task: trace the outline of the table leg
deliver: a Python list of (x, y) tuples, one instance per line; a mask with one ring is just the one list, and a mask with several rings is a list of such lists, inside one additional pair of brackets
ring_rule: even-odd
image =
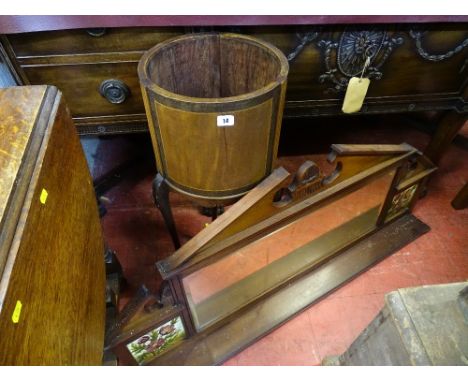
[(437, 128), (424, 152), (424, 153), (434, 164), (438, 164), (442, 156), (446, 151), (457, 134), (467, 120), (467, 114), (459, 113), (452, 111), (447, 111), (442, 117)]
[(174, 246), (176, 250), (180, 247), (180, 243), (169, 202), (169, 187), (164, 178), (159, 174), (157, 174), (153, 182), (153, 196), (155, 203), (157, 207), (161, 212), (167, 228), (171, 236)]
[(453, 208), (457, 210), (462, 210), (460, 209), (468, 208), (468, 183), (466, 183), (460, 190), (452, 201), (451, 203)]

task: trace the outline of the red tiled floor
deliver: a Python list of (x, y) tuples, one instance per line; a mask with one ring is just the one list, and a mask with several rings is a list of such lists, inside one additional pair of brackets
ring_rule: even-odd
[(302, 314), (289, 321), (287, 325), (284, 325), (258, 341), (230, 360), (236, 362), (236, 364), (245, 366), (254, 365), (262, 366), (267, 365), (295, 366), (300, 365), (315, 365), (320, 363), (320, 357), (314, 334), (311, 328), (311, 322), (308, 314)]
[(346, 305), (356, 299), (354, 297), (334, 297), (331, 295), (311, 307), (305, 312), (310, 318), (312, 332), (313, 332), (321, 359), (327, 355), (334, 354), (339, 354), (346, 350), (347, 346), (351, 343), (355, 335), (352, 330), (349, 321), (349, 315), (356, 314), (350, 311), (350, 307)]
[[(414, 211), (415, 215), (431, 227), (431, 231), (362, 274), (262, 339), (227, 361), (225, 365), (318, 365), (323, 357), (343, 352), (383, 306), (385, 293), (398, 288), (418, 285), (460, 281), (468, 279), (468, 209), (456, 212), (449, 203), (468, 179), (468, 153), (453, 144), (440, 164), (438, 172), (431, 179), (427, 196), (419, 201)], [(173, 253), (173, 247), (160, 215), (153, 205), (151, 194), (151, 184), (154, 174), (154, 163), (149, 160), (130, 174), (116, 187), (106, 194), (108, 214), (103, 218), (104, 235), (109, 245), (115, 250), (122, 263), (129, 286), (123, 296), (124, 303), (142, 282), (152, 289), (157, 287), (160, 281), (153, 263)], [(347, 119), (334, 122), (330, 119), (312, 120), (297, 128), (288, 122), (282, 133), (283, 155), (278, 162), (292, 173), (304, 160), (313, 158), (323, 168), (330, 143), (400, 143), (405, 141), (420, 149), (424, 148), (430, 138), (425, 133), (409, 128), (396, 128), (400, 123), (398, 118), (389, 116), (384, 118)], [(210, 219), (200, 215), (192, 203), (180, 195), (171, 192), (171, 205), (181, 241), (184, 242), (201, 230)], [(103, 166), (98, 161), (114, 159), (102, 146), (103, 155), (96, 153), (94, 160), (100, 174)]]

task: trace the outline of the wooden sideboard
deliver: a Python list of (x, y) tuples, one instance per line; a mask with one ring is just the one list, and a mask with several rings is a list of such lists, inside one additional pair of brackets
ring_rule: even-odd
[[(75, 29), (79, 26), (90, 26), (81, 20), (70, 24), (72, 29), (50, 30), (52, 24), (42, 25), (41, 30), (25, 33), (5, 33), (1, 41), (13, 72), (22, 84), (52, 84), (61, 89), (70, 107), (76, 126), (81, 134), (100, 134), (145, 131), (147, 126), (137, 74), (137, 63), (144, 52), (158, 43), (181, 34), (205, 31), (233, 32), (250, 35), (272, 43), (284, 52), (290, 65), (284, 117), (306, 117), (342, 115), (341, 106), (349, 79), (361, 73), (366, 58), (370, 56), (370, 66), (366, 74), (371, 80), (369, 91), (360, 114), (392, 113), (430, 111), (447, 111), (451, 115), (443, 116), (440, 123), (442, 133), (436, 134), (428, 149), (435, 162), (467, 118), (468, 107), (468, 23), (466, 18), (457, 19), (455, 23), (398, 23), (398, 17), (391, 23), (370, 24), (373, 19), (365, 18), (366, 23), (331, 24), (320, 21), (315, 25), (286, 21), (288, 25), (251, 25), (229, 25), (229, 17), (224, 25), (209, 26), (209, 20), (187, 26), (168, 22), (164, 25), (152, 26), (148, 20), (135, 26), (116, 27), (117, 22), (94, 21), (94, 26), (113, 26)], [(12, 27), (5, 32), (18, 30)]]
[(76, 132), (63, 98), (56, 88), (48, 86), (29, 86), (0, 89), (0, 338), (0, 365), (101, 365), (104, 339), (105, 309), (105, 284), (104, 247), (97, 205), (87, 164)]

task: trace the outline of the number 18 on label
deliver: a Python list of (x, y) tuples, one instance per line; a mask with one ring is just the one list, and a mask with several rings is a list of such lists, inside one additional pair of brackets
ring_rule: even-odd
[(217, 118), (217, 126), (219, 127), (234, 126), (234, 115), (218, 115)]

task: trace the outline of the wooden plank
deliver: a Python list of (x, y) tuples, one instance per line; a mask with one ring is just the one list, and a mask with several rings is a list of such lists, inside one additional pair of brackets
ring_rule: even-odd
[[(2, 227), (2, 235), (6, 232), (8, 240), (4, 240), (0, 255), (7, 258), (0, 281), (0, 365), (101, 365), (104, 336), (105, 312), (105, 289), (104, 248), (97, 205), (87, 164), (67, 108), (60, 93), (55, 88), (42, 86), (37, 94), (41, 107), (37, 121), (33, 120), (31, 128), (36, 133), (24, 150), (22, 168), (28, 171), (20, 171), (17, 179), (20, 186), (11, 193), (12, 202), (8, 208), (8, 223)], [(28, 110), (28, 103), (34, 104), (38, 101), (29, 97), (19, 96), (11, 101), (20, 109)], [(5, 118), (6, 126), (14, 131), (23, 121)], [(15, 90), (31, 96), (35, 93), (28, 93), (28, 88), (22, 87)]]
[(333, 144), (331, 149), (341, 156), (350, 155), (378, 155), (401, 154), (405, 153), (416, 150), (411, 146), (405, 143), (396, 145), (388, 144), (378, 145), (380, 144)]

